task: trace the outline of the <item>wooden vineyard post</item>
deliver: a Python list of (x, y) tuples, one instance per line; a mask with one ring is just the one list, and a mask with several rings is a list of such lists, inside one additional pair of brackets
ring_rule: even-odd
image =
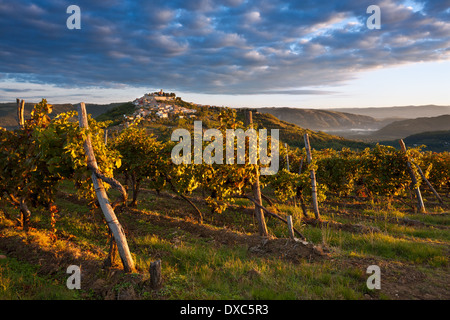
[[(302, 191), (300, 186), (297, 186), (297, 198), (299, 199), (303, 214), (306, 217), (308, 217), (307, 209), (304, 201)], [(302, 171), (303, 163), (304, 160), (302, 156), (299, 167), (299, 173), (297, 174), (301, 175)]]
[(293, 227), (293, 222), (292, 217), (290, 214), (287, 218), (288, 231), (290, 239), (295, 240), (295, 237)]
[[(289, 173), (290, 171), (290, 165), (289, 160), (288, 147), (287, 143), (285, 143), (286, 157), (286, 168)], [(295, 207), (296, 207), (296, 199), (294, 196), (292, 199)]]
[[(319, 211), (317, 195), (317, 187), (315, 173), (314, 169), (311, 169), (310, 172), (311, 179), (312, 193), (312, 199), (314, 214), (316, 219), (320, 219), (320, 215)], [(311, 145), (310, 147), (309, 137), (307, 133), (305, 133), (304, 136), (305, 147), (307, 154), (307, 158), (308, 164), (311, 164), (312, 160)]]
[(287, 143), (285, 143), (286, 155), (286, 161), (287, 171), (290, 171), (289, 158)]
[[(287, 220), (277, 214), (270, 211), (264, 207), (262, 205), (258, 204), (256, 200), (246, 195), (237, 195), (239, 196), (234, 196), (232, 197), (239, 198), (245, 198), (251, 201), (258, 207), (262, 210), (266, 212), (268, 214), (274, 217), (287, 224), (288, 223)], [(306, 241), (306, 238), (297, 230), (292, 226), (293, 232), (299, 236), (300, 236), (300, 238)]]
[(162, 277), (161, 264), (161, 260), (156, 260), (158, 261), (151, 262), (149, 271), (150, 275), (150, 285), (152, 289), (156, 290), (161, 288), (162, 284)]
[(17, 115), (19, 127), (23, 127), (25, 123), (24, 116), (24, 111), (25, 101), (17, 98), (16, 100), (17, 104)]
[[(20, 198), (17, 202), (19, 205), (21, 216), (21, 223), (24, 231), (28, 231), (29, 229), (29, 225), (31, 213), (26, 203), (24, 198)], [(23, 128), (25, 124), (24, 115), (24, 111), (25, 101), (17, 98), (16, 100), (17, 104), (17, 119), (19, 127), (19, 128)]]
[[(407, 160), (407, 166), (412, 182), (412, 183), (415, 187), (414, 191), (415, 191), (418, 203), (417, 204), (417, 205), (419, 212), (425, 213), (426, 211), (421, 193), (419, 186), (417, 186), (417, 180), (414, 173), (411, 163), (408, 158)], [(404, 152), (407, 158), (407, 150), (404, 141), (400, 138), (399, 142), (402, 152)]]
[[(267, 226), (265, 220), (264, 213), (262, 209), (256, 205), (254, 210), (256, 218), (258, 222), (259, 235), (264, 237), (268, 237), (268, 231)], [(255, 181), (252, 186), (253, 195), (258, 204), (262, 207), (262, 201), (260, 188), (259, 177), (259, 167), (256, 170), (256, 176)], [(245, 126), (253, 126), (252, 115), (252, 111), (247, 111), (245, 115)]]
[[(117, 247), (125, 272), (132, 272), (135, 270), (134, 263), (127, 242), (124, 232), (116, 216), (112, 207), (109, 202), (103, 183), (97, 176), (93, 170), (98, 170), (97, 162), (95, 158), (91, 141), (90, 133), (88, 133), (84, 142), (84, 147), (87, 158), (87, 165), (91, 168), (93, 185), (100, 205), (106, 221), (117, 245)], [(78, 108), (79, 126), (82, 128), (88, 129), (87, 113), (84, 103), (79, 103)]]
[(107, 145), (108, 139), (108, 129), (104, 129), (104, 144)]
[(445, 207), (445, 205), (442, 199), (438, 193), (435, 189), (431, 184), (429, 180), (428, 180), (418, 164), (413, 161), (410, 162), (417, 168), (417, 169), (423, 181), (425, 181), (431, 191), (432, 191), (436, 198), (443, 207)]

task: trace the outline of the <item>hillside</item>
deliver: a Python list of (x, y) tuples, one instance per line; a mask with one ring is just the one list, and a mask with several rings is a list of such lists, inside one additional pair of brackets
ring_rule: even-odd
[[(449, 213), (415, 214), (404, 209), (387, 210), (380, 204), (367, 200), (356, 201), (348, 198), (331, 198), (321, 204), (321, 215), (325, 221), (333, 221), (332, 227), (319, 227), (306, 223), (293, 204), (278, 204), (272, 209), (283, 215), (294, 214), (294, 222), (308, 240), (308, 246), (288, 238), (287, 228), (277, 220), (267, 216), (267, 224), (271, 231), (271, 238), (263, 240), (257, 234), (252, 204), (241, 200), (221, 214), (209, 211), (204, 202), (195, 196), (190, 197), (202, 211), (207, 213), (203, 225), (194, 221), (195, 214), (182, 198), (170, 192), (157, 192), (147, 189), (143, 192), (138, 208), (120, 207), (115, 211), (126, 233), (138, 270), (128, 275), (122, 271), (119, 256), (110, 268), (103, 262), (107, 260), (109, 245), (100, 209), (90, 209), (87, 199), (79, 199), (72, 184), (66, 182), (60, 188), (56, 202), (59, 210), (56, 239), (52, 237), (48, 211), (33, 209), (32, 230), (26, 233), (14, 223), (16, 209), (10, 205), (0, 206), (0, 269), (1, 273), (0, 300), (144, 300), (146, 305), (156, 308), (166, 301), (181, 300), (205, 302), (201, 300), (263, 300), (266, 305), (272, 300), (324, 300), (340, 300), (347, 299), (366, 300), (449, 299), (448, 243)], [(382, 290), (369, 290), (366, 285), (369, 276), (366, 271), (369, 265), (382, 265)], [(162, 289), (156, 290), (150, 286), (149, 265), (156, 260), (162, 260)], [(82, 266), (80, 290), (69, 290), (66, 286), (68, 279), (67, 269), (69, 265)], [(170, 307), (167, 311), (174, 318), (179, 318), (179, 309)], [(363, 225), (372, 232), (366, 233), (354, 226)]]
[(337, 111), (326, 110), (306, 109), (281, 107), (279, 108), (257, 108), (259, 112), (273, 115), (279, 119), (284, 121), (288, 121), (301, 127), (313, 130), (332, 131), (348, 130), (357, 128), (362, 129), (378, 129), (384, 126), (386, 122), (381, 121), (369, 116), (355, 114)]
[(450, 130), (448, 131), (426, 132), (410, 136), (404, 139), (405, 143), (408, 143), (408, 145), (418, 146), (421, 145), (426, 145), (425, 150), (431, 150), (437, 152), (450, 151)]
[[(11, 129), (17, 126), (17, 105), (15, 101), (10, 103), (0, 103), (0, 127), (3, 127), (7, 129)], [(112, 103), (108, 104), (86, 104), (87, 112), (95, 117), (101, 114), (110, 109), (122, 104), (123, 103)], [(51, 117), (61, 113), (76, 109), (73, 104), (53, 104), (53, 111)], [(26, 119), (30, 117), (30, 113), (33, 107), (37, 103), (31, 102), (26, 102), (25, 107), (24, 114)]]
[[(310, 135), (310, 139), (315, 149), (333, 148), (338, 149), (345, 147), (353, 149), (364, 149), (371, 144), (347, 139), (323, 132), (317, 132), (280, 119), (273, 115), (256, 111), (258, 109), (252, 109), (254, 112), (253, 120), (259, 128), (276, 129), (280, 129), (280, 138), (283, 143), (287, 143), (292, 147), (304, 147), (303, 136), (306, 132)], [(170, 139), (171, 132), (170, 128), (174, 126), (191, 126), (194, 120), (180, 119), (174, 117), (167, 119), (159, 119), (155, 121), (146, 121), (143, 125), (153, 134), (161, 140), (166, 140)], [(189, 108), (197, 110), (195, 121), (203, 121), (204, 128), (216, 128), (219, 124), (217, 120), (221, 107), (197, 106), (181, 100), (173, 103)], [(124, 103), (96, 117), (100, 121), (112, 120), (112, 126), (118, 126), (123, 120), (123, 114), (130, 115), (134, 109), (132, 103)], [(237, 109), (237, 120), (244, 122), (243, 109)]]
[[(4, 195), (0, 199), (0, 300), (145, 300), (157, 308), (168, 301), (185, 300), (177, 305), (204, 304), (206, 300), (235, 301), (256, 300), (266, 307), (273, 300), (308, 300), (449, 299), (449, 259), (450, 153), (433, 154), (420, 164), (429, 174), (430, 181), (442, 197), (440, 203), (428, 188), (422, 188), (423, 210), (417, 208), (417, 202), (411, 195), (405, 155), (391, 148), (377, 147), (360, 152), (326, 150), (314, 153), (313, 165), (295, 150), (289, 150), (290, 169), (283, 162), (276, 174), (261, 176), (256, 184), (254, 165), (175, 165), (168, 145), (161, 145), (133, 126), (114, 138), (113, 128), (123, 128), (124, 122), (133, 120), (122, 116), (133, 108), (126, 102), (96, 117), (121, 123), (111, 123), (111, 138), (105, 148), (102, 128), (95, 125), (80, 136), (69, 123), (39, 121), (14, 131), (0, 130), (0, 189)], [(193, 120), (201, 120), (206, 128), (217, 128), (220, 121), (229, 121), (222, 108), (186, 105), (196, 109), (194, 119), (173, 112), (167, 117), (139, 116), (142, 127), (161, 133), (159, 139), (166, 138), (176, 128), (191, 128)], [(303, 133), (309, 132), (313, 148), (350, 145), (356, 142), (303, 128), (270, 115), (254, 112), (253, 121), (258, 128), (280, 128), (282, 141), (301, 146)], [(168, 306), (166, 316), (180, 319), (181, 309)], [(242, 120), (245, 109), (236, 109), (237, 121)], [(270, 315), (280, 316), (280, 312), (270, 306)], [(264, 215), (257, 216), (256, 206), (263, 208)], [(109, 162), (112, 169), (107, 177), (105, 173)], [(127, 268), (124, 252), (131, 258)], [(94, 157), (101, 161), (98, 169)], [(382, 281), (382, 287), (372, 286)]]
[[(344, 146), (352, 149), (363, 149), (370, 146), (370, 144), (358, 141), (346, 139), (344, 138), (319, 131), (315, 131), (303, 128), (293, 123), (281, 120), (274, 115), (262, 113), (256, 113), (253, 118), (254, 122), (260, 127), (270, 129), (280, 129), (280, 138), (283, 143), (287, 143), (292, 147), (304, 148), (303, 134), (307, 133), (309, 134), (312, 146), (318, 150), (327, 148), (342, 149)], [(243, 119), (243, 115), (241, 112), (240, 115)]]
[(435, 117), (450, 114), (450, 106), (422, 105), (424, 106), (405, 106), (370, 108), (349, 108), (329, 109), (330, 111), (335, 110), (333, 111), (346, 112), (360, 115), (369, 116), (378, 119), (394, 118), (403, 119), (412, 119), (420, 117)]
[[(412, 147), (424, 145), (426, 147), (422, 150), (438, 152), (450, 151), (450, 131), (434, 131), (432, 132), (425, 132), (409, 136), (404, 139), (405, 144)], [(391, 141), (382, 141), (381, 144), (393, 146), (397, 148), (399, 144), (397, 140)]]
[(372, 139), (382, 140), (401, 139), (411, 135), (425, 132), (438, 131), (445, 131), (450, 130), (450, 115), (443, 115), (436, 117), (427, 117), (397, 121), (396, 121), (371, 134), (370, 137)]

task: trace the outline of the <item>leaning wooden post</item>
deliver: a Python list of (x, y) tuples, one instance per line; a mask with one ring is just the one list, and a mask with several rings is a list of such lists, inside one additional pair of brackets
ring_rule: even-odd
[(435, 189), (431, 184), (429, 180), (428, 180), (418, 164), (413, 161), (410, 162), (417, 168), (417, 169), (423, 181), (425, 181), (429, 188), (433, 193), (439, 202), (444, 208), (445, 206), (445, 205), (442, 199), (438, 193)]
[(290, 239), (295, 240), (295, 237), (293, 227), (293, 222), (292, 217), (290, 214), (287, 218), (288, 231)]
[[(254, 210), (256, 218), (258, 222), (259, 235), (266, 237), (268, 236), (268, 231), (267, 226), (265, 220), (264, 213), (262, 209), (256, 205)], [(262, 200), (260, 188), (259, 177), (259, 169), (257, 166), (255, 176), (256, 174), (255, 181), (252, 186), (253, 196), (260, 206), (262, 206)], [(253, 127), (252, 115), (252, 111), (247, 111), (245, 115), (245, 125)]]
[[(316, 219), (320, 219), (320, 215), (319, 211), (317, 195), (317, 187), (315, 174), (315, 170), (311, 168), (310, 173), (311, 178), (312, 194), (312, 199), (314, 214)], [(312, 156), (310, 144), (309, 139), (309, 137), (307, 133), (304, 134), (305, 147), (307, 155), (307, 159), (309, 165), (312, 161)]]
[[(106, 221), (117, 245), (120, 257), (122, 261), (125, 272), (132, 272), (135, 270), (134, 263), (127, 242), (124, 232), (109, 202), (106, 191), (101, 180), (99, 180), (93, 170), (92, 175), (91, 176), (96, 194)], [(95, 157), (91, 141), (90, 133), (88, 131), (84, 143), (84, 147), (87, 158), (87, 165), (97, 170), (98, 166)], [(78, 105), (78, 110), (79, 124), (80, 128), (88, 129), (87, 113), (84, 102)]]
[[(287, 220), (277, 214), (270, 211), (264, 207), (262, 205), (258, 204), (256, 200), (246, 195), (241, 195), (237, 196), (233, 196), (231, 197), (240, 198), (245, 198), (253, 202), (255, 205), (256, 206), (262, 209), (263, 211), (272, 216), (287, 224)], [(294, 228), (293, 229), (294, 233), (295, 233), (300, 236), (303, 240), (307, 240), (306, 239), (299, 231)]]
[(417, 180), (414, 173), (411, 163), (408, 158), (407, 154), (407, 150), (404, 141), (400, 138), (399, 143), (402, 151), (405, 155), (407, 158), (407, 166), (412, 182), (413, 186), (415, 186), (414, 190), (416, 194), (418, 203), (417, 204), (418, 210), (423, 213), (426, 212), (426, 211), (420, 189), (418, 185), (417, 184)]

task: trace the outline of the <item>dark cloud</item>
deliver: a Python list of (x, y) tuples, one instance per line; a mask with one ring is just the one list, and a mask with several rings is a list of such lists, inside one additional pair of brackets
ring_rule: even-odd
[(8, 88), (0, 88), (0, 91), (12, 93), (23, 93), (33, 91), (30, 89), (24, 89)]
[(369, 30), (365, 24), (369, 15), (366, 10), (373, 0), (308, 1), (257, 0), (145, 1), (78, 1), (81, 11), (81, 30), (66, 29), (67, 8), (72, 2), (51, 0), (35, 2), (22, 0), (12, 1), (0, 0), (0, 75), (8, 74), (17, 80), (71, 87), (111, 87), (124, 85), (173, 88), (186, 92), (238, 94), (248, 93), (325, 94), (330, 92), (312, 91), (303, 88), (317, 86), (339, 84), (353, 76), (355, 72), (377, 67), (424, 61), (446, 60), (450, 58), (450, 1), (419, 1), (423, 9), (416, 12), (407, 8), (401, 1), (383, 0), (378, 3), (382, 11), (382, 30)]
[(338, 93), (336, 91), (318, 90), (297, 89), (299, 90), (274, 90), (254, 91), (249, 94), (253, 95), (257, 95), (261, 94), (266, 95), (326, 95)]

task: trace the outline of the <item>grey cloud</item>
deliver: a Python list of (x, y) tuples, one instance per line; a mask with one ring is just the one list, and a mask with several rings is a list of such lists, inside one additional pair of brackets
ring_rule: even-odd
[[(186, 92), (235, 94), (240, 93), (332, 94), (328, 92), (302, 89), (322, 85), (337, 85), (353, 77), (355, 72), (377, 67), (422, 61), (449, 60), (450, 24), (446, 10), (450, 1), (422, 1), (424, 10), (413, 12), (396, 1), (390, 0), (379, 1), (382, 12), (382, 30), (369, 30), (365, 27), (366, 9), (374, 1), (364, 0), (318, 1), (247, 0), (212, 1), (117, 1), (110, 7), (107, 1), (94, 2), (79, 1), (82, 12), (82, 30), (72, 31), (65, 27), (67, 1), (43, 1), (38, 4), (29, 1), (19, 0), (13, 3), (0, 0), (0, 28), (7, 31), (1, 35), (0, 73), (10, 73), (22, 81), (77, 87), (126, 85), (175, 88)], [(332, 28), (332, 24), (352, 18), (360, 25)]]
[(30, 89), (23, 89), (7, 88), (0, 88), (0, 92), (1, 91), (9, 93), (14, 93), (16, 92), (21, 93), (33, 91)]

